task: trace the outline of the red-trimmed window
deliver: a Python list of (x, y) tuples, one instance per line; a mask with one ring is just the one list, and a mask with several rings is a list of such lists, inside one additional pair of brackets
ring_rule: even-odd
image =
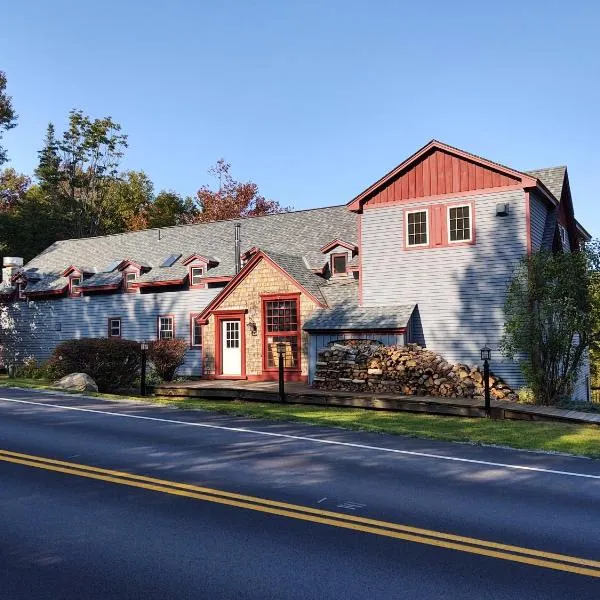
[(203, 284), (202, 277), (204, 273), (204, 268), (200, 266), (191, 266), (190, 269), (190, 273), (189, 278), (191, 287), (199, 286)]
[(158, 339), (162, 340), (169, 339), (173, 339), (175, 336), (175, 332), (174, 317), (171, 315), (158, 316)]
[(464, 205), (462, 206), (454, 206), (448, 207), (448, 239), (449, 243), (464, 242), (468, 242), (472, 240), (472, 226), (471, 209), (470, 205)]
[(345, 275), (347, 271), (347, 253), (333, 253), (330, 258), (331, 262), (330, 268), (333, 275)]
[(120, 338), (122, 334), (121, 321), (121, 317), (117, 317), (113, 318), (108, 318), (108, 338)]
[(197, 314), (193, 313), (190, 317), (190, 347), (201, 348), (202, 346), (202, 327), (196, 318)]
[(419, 246), (427, 246), (429, 243), (429, 218), (427, 210), (418, 210), (414, 211), (406, 211), (406, 246), (410, 247)]
[(274, 299), (263, 299), (264, 329), (265, 364), (267, 369), (276, 369), (278, 365), (278, 356), (277, 345), (280, 341), (286, 344), (286, 349), (284, 355), (284, 368), (292, 370), (300, 370), (300, 341), (301, 331), (299, 317), (299, 297), (294, 297), (285, 297)]
[(75, 297), (81, 296), (81, 289), (80, 287), (82, 279), (80, 276), (74, 276), (69, 279), (69, 290), (70, 296)]

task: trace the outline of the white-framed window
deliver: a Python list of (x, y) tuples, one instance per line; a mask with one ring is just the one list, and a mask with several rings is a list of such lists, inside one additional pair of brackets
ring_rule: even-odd
[(202, 282), (201, 276), (202, 277), (204, 273), (204, 267), (190, 267), (190, 282), (192, 286), (200, 285)]
[(165, 316), (159, 316), (158, 321), (158, 339), (174, 339), (174, 317), (171, 315), (167, 315)]
[(190, 345), (193, 347), (202, 347), (202, 327), (195, 317), (198, 315), (192, 314), (190, 322)]
[(121, 317), (116, 317), (114, 318), (109, 318), (108, 323), (108, 337), (121, 337)]
[(406, 244), (408, 247), (419, 246), (425, 246), (429, 244), (429, 216), (427, 210), (406, 211)]
[(472, 224), (471, 205), (463, 205), (461, 206), (452, 206), (447, 208), (448, 232), (448, 243), (463, 242), (467, 242), (472, 240)]
[(81, 295), (81, 291), (80, 287), (81, 283), (81, 278), (80, 276), (70, 277), (70, 295), (73, 296), (79, 296)]
[(132, 284), (136, 281), (137, 277), (137, 273), (133, 272), (129, 272), (125, 274), (125, 285), (127, 289), (130, 289)]

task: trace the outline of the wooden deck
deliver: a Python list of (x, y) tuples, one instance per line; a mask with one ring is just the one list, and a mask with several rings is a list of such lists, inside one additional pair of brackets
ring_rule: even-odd
[[(318, 390), (306, 384), (289, 382), (286, 386), (285, 403), (334, 406), (453, 415), (471, 417), (486, 417), (482, 400), (469, 398), (450, 398), (359, 393)], [(154, 393), (161, 396), (192, 397), (212, 399), (258, 401), (259, 402), (278, 402), (278, 382), (259, 382), (216, 380), (209, 381), (198, 380), (192, 381), (166, 383), (156, 387)], [(600, 413), (592, 413), (492, 400), (492, 417), (503, 419), (540, 420), (600, 424)]]

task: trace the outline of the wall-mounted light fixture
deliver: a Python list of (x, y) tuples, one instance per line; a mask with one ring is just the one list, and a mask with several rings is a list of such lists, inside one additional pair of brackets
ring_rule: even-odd
[(256, 336), (257, 334), (257, 325), (254, 320), (250, 317), (248, 321), (248, 327), (250, 330), (252, 336)]
[(496, 216), (503, 217), (505, 217), (509, 215), (509, 203), (499, 203), (497, 204), (496, 205)]

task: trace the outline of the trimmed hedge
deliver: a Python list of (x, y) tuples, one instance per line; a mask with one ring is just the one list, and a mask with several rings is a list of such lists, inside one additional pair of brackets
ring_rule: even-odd
[(183, 364), (185, 355), (188, 348), (188, 343), (186, 339), (179, 338), (164, 340), (158, 340), (150, 342), (148, 356), (159, 376), (165, 381), (172, 381), (175, 375), (177, 368)]
[(134, 382), (139, 376), (141, 361), (140, 343), (133, 341), (114, 338), (87, 338), (69, 340), (59, 343), (45, 367), (58, 378), (62, 377), (71, 373), (82, 372), (87, 374), (94, 379), (100, 391), (106, 392), (115, 391), (132, 387)]

